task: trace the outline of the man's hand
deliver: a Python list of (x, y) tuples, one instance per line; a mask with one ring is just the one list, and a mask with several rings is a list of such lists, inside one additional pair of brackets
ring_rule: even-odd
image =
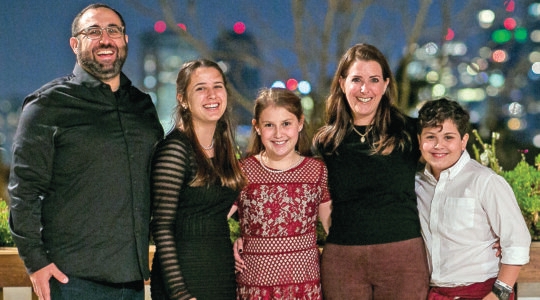
[(244, 271), (246, 268), (244, 261), (241, 256), (243, 251), (243, 239), (240, 237), (235, 241), (233, 245), (233, 249), (235, 261), (235, 267), (236, 271), (240, 273)]
[(52, 263), (29, 275), (32, 283), (35, 294), (39, 297), (40, 300), (50, 300), (50, 286), (49, 282), (52, 276), (53, 277), (60, 282), (64, 284), (68, 282), (68, 277), (58, 269), (54, 263)]

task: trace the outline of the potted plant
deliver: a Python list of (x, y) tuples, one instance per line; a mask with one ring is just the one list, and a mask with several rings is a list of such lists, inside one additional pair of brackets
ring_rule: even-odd
[(474, 143), (473, 148), (475, 159), (484, 165), (488, 166), (501, 176), (505, 178), (512, 188), (519, 206), (530, 232), (533, 241), (540, 241), (540, 226), (539, 222), (540, 202), (540, 154), (535, 159), (535, 166), (528, 164), (525, 159), (525, 155), (529, 152), (526, 150), (521, 151), (522, 159), (512, 170), (503, 170), (498, 161), (496, 154), (496, 142), (499, 138), (499, 133), (493, 133), (490, 144), (484, 143), (476, 130), (472, 130), (477, 142), (481, 145), (481, 149)]
[(490, 144), (484, 143), (477, 131), (473, 129), (473, 134), (480, 147), (475, 144), (472, 145), (474, 153), (475, 159), (485, 165), (490, 167), (497, 173), (505, 178), (512, 188), (525, 221), (531, 234), (531, 239), (533, 242), (530, 249), (530, 262), (522, 268), (519, 275), (518, 282), (540, 282), (540, 225), (539, 221), (540, 203), (540, 153), (535, 159), (534, 166), (527, 163), (524, 156), (529, 152), (526, 150), (521, 151), (522, 160), (511, 170), (503, 170), (499, 164), (496, 154), (496, 142), (499, 138), (499, 133), (493, 133)]

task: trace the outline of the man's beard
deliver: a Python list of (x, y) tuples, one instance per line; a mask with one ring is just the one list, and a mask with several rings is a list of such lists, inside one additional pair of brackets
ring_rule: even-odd
[[(92, 50), (84, 51), (78, 51), (77, 55), (77, 59), (80, 65), (89, 73), (101, 81), (106, 81), (115, 77), (119, 75), (122, 69), (124, 63), (127, 56), (128, 48), (127, 43), (124, 48), (124, 53), (120, 53), (120, 49), (117, 48), (116, 51), (117, 58), (113, 62), (112, 66), (105, 66), (104, 64), (100, 63), (93, 58), (93, 54)], [(112, 48), (112, 46), (100, 47), (102, 49)]]

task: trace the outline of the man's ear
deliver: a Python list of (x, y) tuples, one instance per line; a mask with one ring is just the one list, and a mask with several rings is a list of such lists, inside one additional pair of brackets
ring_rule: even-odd
[(70, 45), (70, 48), (71, 46), (73, 52), (76, 54), (78, 54), (78, 50), (79, 40), (75, 37), (71, 37), (69, 41)]

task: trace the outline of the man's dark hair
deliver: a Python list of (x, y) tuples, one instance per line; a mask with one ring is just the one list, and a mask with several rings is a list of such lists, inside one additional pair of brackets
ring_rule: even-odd
[(120, 18), (121, 22), (121, 26), (125, 27), (124, 28), (124, 33), (126, 32), (124, 20), (122, 16), (118, 11), (111, 7), (105, 4), (99, 3), (93, 3), (95, 4), (90, 4), (77, 14), (72, 23), (71, 29), (72, 33), (71, 33), (73, 38), (74, 37), (80, 32), (81, 28), (79, 28), (79, 23), (80, 19), (85, 12), (91, 9), (104, 8), (108, 9), (114, 12)]

